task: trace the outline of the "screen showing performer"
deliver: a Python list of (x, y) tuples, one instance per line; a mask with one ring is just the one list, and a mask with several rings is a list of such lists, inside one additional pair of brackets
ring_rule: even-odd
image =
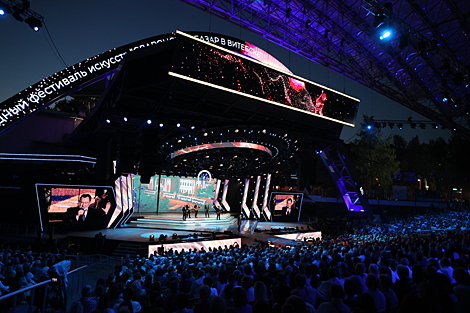
[(230, 90), (234, 92), (243, 94), (269, 101), (274, 104), (348, 125), (354, 126), (359, 100), (339, 92), (290, 74), (283, 69), (268, 67), (238, 55), (204, 43), (186, 38), (181, 38), (181, 48), (172, 69), (179, 77), (204, 84), (208, 84)]
[(290, 221), (295, 222), (299, 221), (300, 217), (301, 206), (303, 197), (303, 194), (299, 194), (287, 193), (285, 194), (273, 193), (272, 199), (272, 221)]
[(36, 185), (38, 194), (39, 208), (43, 225), (52, 225), (65, 230), (76, 230), (101, 229), (106, 228), (116, 206), (113, 187), (89, 187), (46, 185)]

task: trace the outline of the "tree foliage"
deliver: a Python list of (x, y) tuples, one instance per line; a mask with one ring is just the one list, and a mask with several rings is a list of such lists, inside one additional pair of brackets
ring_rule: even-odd
[[(353, 159), (357, 170), (365, 187), (371, 189), (387, 189), (392, 185), (394, 173), (399, 172), (399, 162), (396, 158), (395, 150), (392, 146), (392, 135), (386, 139), (382, 139), (382, 135), (379, 129), (366, 130), (364, 122), (359, 133), (359, 138), (354, 140), (350, 145)], [(368, 117), (364, 115), (364, 120), (367, 121)]]

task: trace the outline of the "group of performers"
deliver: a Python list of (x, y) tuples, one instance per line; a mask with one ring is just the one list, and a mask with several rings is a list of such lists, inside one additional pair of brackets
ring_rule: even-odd
[[(191, 203), (187, 203), (187, 204), (182, 206), (183, 220), (186, 220), (187, 218), (191, 218), (191, 214), (192, 208), (194, 211), (194, 217), (197, 218), (199, 210), (201, 207), (199, 204), (195, 203), (193, 207)], [(214, 211), (215, 209), (216, 217), (219, 221), (220, 219), (221, 210), (220, 205), (213, 204), (212, 207)], [(208, 203), (207, 202), (204, 206), (205, 217), (208, 218), (210, 217), (210, 207)]]

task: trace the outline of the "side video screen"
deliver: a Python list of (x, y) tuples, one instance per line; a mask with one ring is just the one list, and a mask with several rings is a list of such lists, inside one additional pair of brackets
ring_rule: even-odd
[(54, 226), (68, 230), (81, 230), (102, 229), (107, 227), (116, 207), (115, 197), (113, 188), (109, 186), (77, 186), (36, 184), (39, 212), (43, 226)]
[(277, 222), (298, 222), (300, 218), (301, 208), (303, 198), (303, 194), (297, 193), (272, 193), (271, 198), (271, 209), (272, 221)]

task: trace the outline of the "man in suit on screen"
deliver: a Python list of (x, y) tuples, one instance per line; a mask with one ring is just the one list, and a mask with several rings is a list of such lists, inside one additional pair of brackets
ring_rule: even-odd
[(74, 229), (78, 230), (83, 229), (97, 229), (104, 228), (107, 218), (107, 213), (105, 209), (99, 208), (92, 208), (90, 207), (92, 199), (91, 195), (87, 194), (82, 194), (79, 199), (78, 206), (67, 209), (68, 220), (72, 225)]

